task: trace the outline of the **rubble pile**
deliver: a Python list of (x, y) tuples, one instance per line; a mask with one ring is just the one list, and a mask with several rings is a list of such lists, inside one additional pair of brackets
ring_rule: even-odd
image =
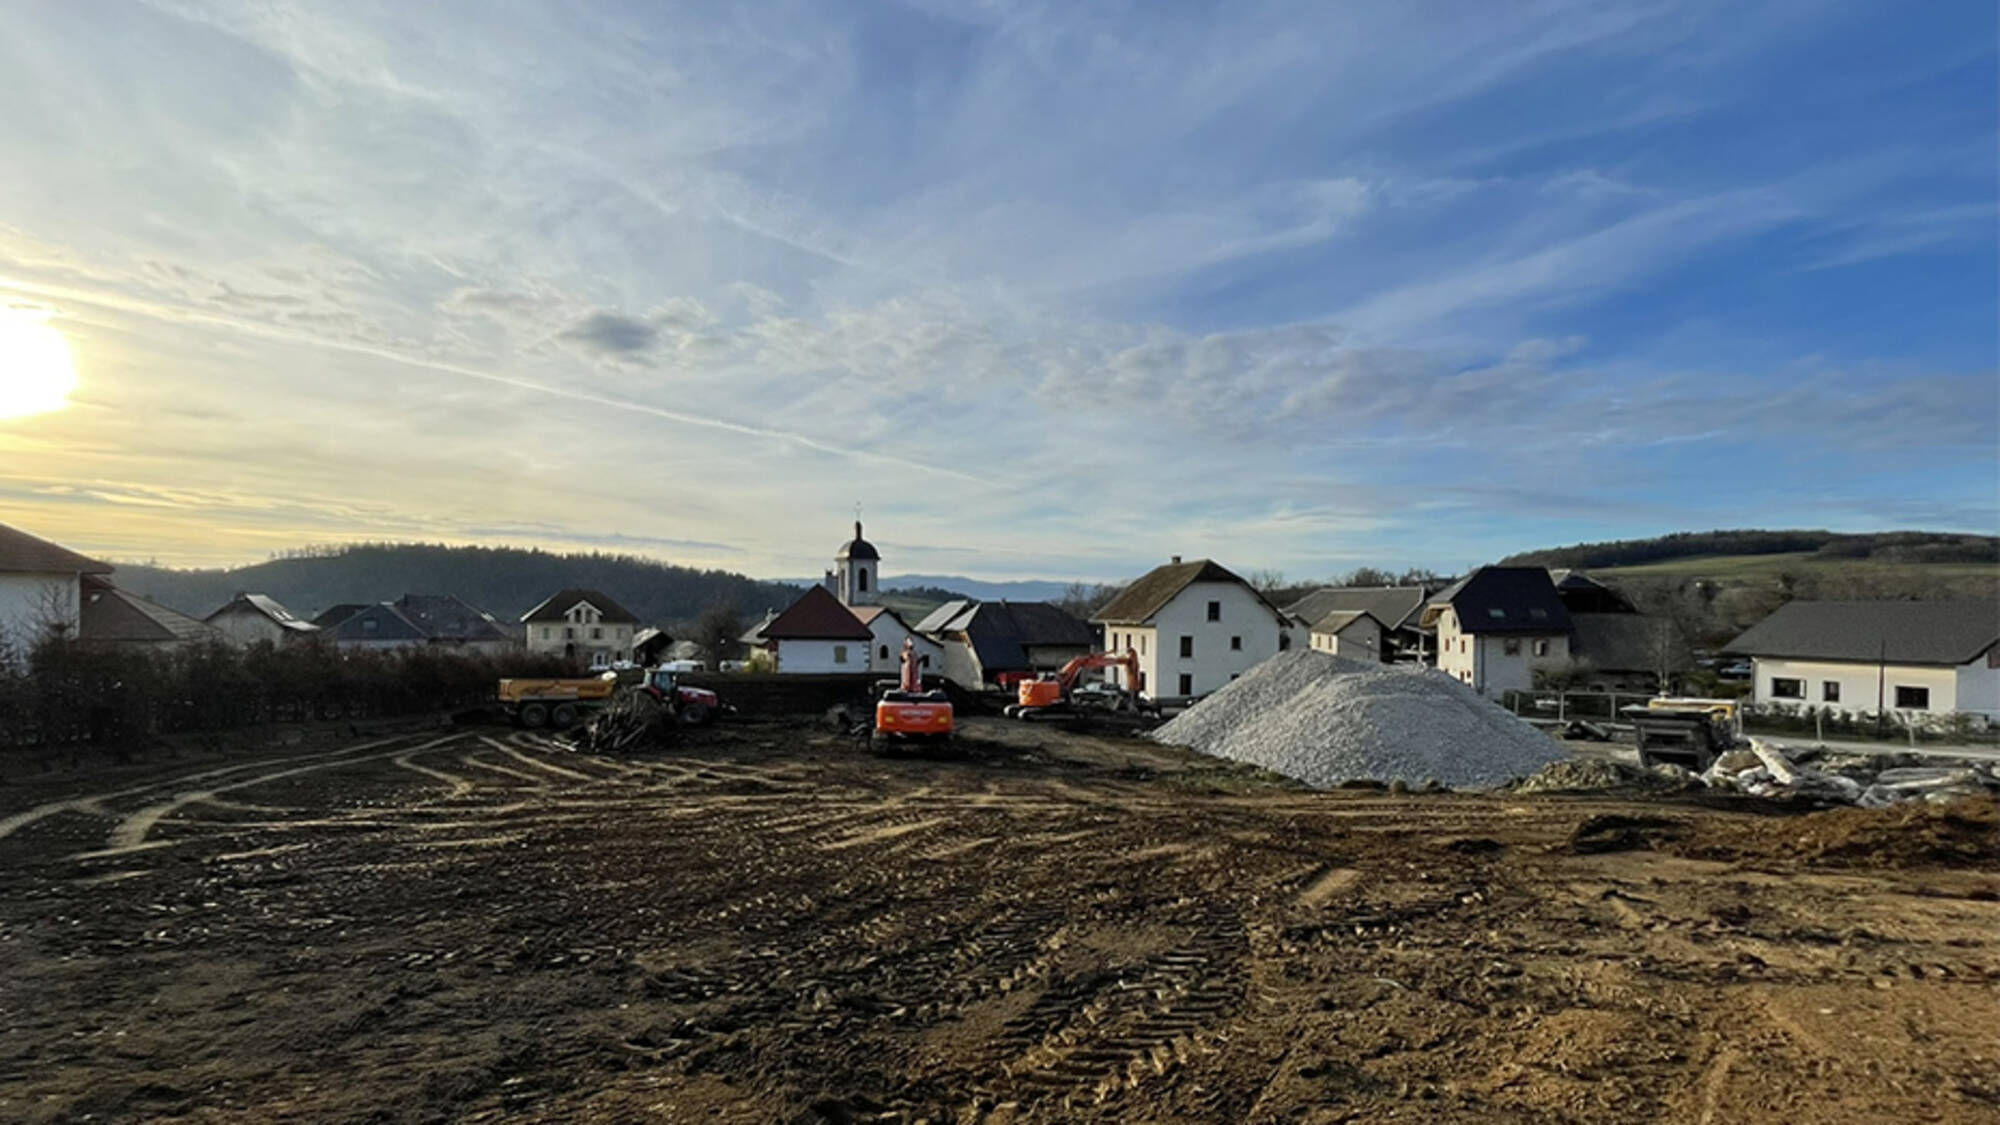
[(1451, 787), (1490, 787), (1527, 775), (1566, 755), (1556, 742), (1453, 678), (1425, 669), (1387, 666), (1306, 650), (1276, 655), (1151, 733), (1152, 739), (1218, 757), (1257, 765), (1315, 787), (1330, 788), (1351, 780), (1434, 782)]
[(1961, 798), (2000, 795), (2000, 773), (1995, 763), (1916, 759), (1908, 755), (1886, 758), (1863, 755), (1818, 756), (1814, 750), (1788, 756), (1784, 747), (1753, 737), (1748, 750), (1732, 750), (1720, 755), (1700, 779), (1711, 788), (1773, 798), (1806, 800), (1879, 808), (1908, 801), (1943, 803)]
[(1662, 792), (1674, 792), (1701, 787), (1701, 780), (1688, 770), (1669, 764), (1641, 766), (1599, 758), (1566, 758), (1551, 763), (1508, 787), (1520, 793), (1576, 792), (1606, 790), (1636, 790)]
[(617, 693), (608, 705), (589, 719), (574, 740), (575, 748), (584, 752), (602, 754), (624, 753), (669, 745), (675, 741), (679, 733), (678, 717), (649, 691), (629, 690)]

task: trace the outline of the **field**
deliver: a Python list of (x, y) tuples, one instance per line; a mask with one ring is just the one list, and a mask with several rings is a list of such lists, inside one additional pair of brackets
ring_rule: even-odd
[(618, 760), (579, 755), (503, 727), (274, 736), (267, 747), (146, 767), (11, 777), (0, 798), (0, 1117), (10, 1121), (1309, 1122), (1370, 1121), (1994, 1121), (2000, 1114), (2000, 874), (1992, 809), (1796, 815), (1605, 797), (1300, 792), (1239, 768), (1137, 743), (974, 719), (962, 758), (878, 760), (801, 724), (724, 726), (669, 754)]
[(1641, 565), (1590, 569), (1590, 576), (1614, 584), (1621, 580), (1673, 578), (1706, 578), (1726, 582), (1774, 581), (1781, 575), (1871, 579), (1899, 584), (1944, 583), (1985, 584), (1988, 590), (2000, 589), (2000, 563), (1894, 563), (1855, 559), (1827, 559), (1808, 552), (1749, 555), (1688, 557)]

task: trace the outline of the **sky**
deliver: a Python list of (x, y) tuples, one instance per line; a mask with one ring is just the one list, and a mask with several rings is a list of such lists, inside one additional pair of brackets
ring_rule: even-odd
[(1310, 578), (1366, 565), (1454, 570), (1530, 548), (1722, 526), (2000, 531), (2000, 32), (1991, 0), (1927, 2), (981, 3), (371, 2), (9, 0), (0, 22), (0, 313), (66, 338), (78, 381), (62, 408), (0, 419), (0, 520), (111, 559), (222, 566), (309, 544), (411, 539), (618, 551), (760, 575), (817, 574), (861, 510), (886, 571), (1116, 581), (1179, 554)]

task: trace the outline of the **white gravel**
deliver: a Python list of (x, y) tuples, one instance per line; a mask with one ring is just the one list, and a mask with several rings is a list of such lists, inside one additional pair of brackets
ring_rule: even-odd
[(1567, 755), (1557, 742), (1458, 681), (1434, 670), (1374, 664), (1304, 649), (1274, 656), (1153, 732), (1154, 740), (1223, 758), (1254, 764), (1316, 787), (1333, 787), (1346, 780), (1404, 781), (1413, 785), (1432, 780), (1454, 788), (1489, 787), (1525, 776)]

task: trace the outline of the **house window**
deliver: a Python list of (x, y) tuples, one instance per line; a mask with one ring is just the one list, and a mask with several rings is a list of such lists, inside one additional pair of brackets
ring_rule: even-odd
[(1194, 655), (1194, 638), (1190, 635), (1181, 635), (1180, 640), (1180, 649), (1179, 654), (1181, 659), (1191, 659)]
[(1503, 642), (1503, 650), (1505, 655), (1510, 656), (1519, 656), (1521, 653), (1521, 643), (1519, 638), (1506, 638)]
[(848, 652), (849, 646), (845, 645), (835, 645), (833, 650), (834, 654), (834, 662), (837, 664), (846, 664), (848, 661)]
[(575, 631), (574, 627), (566, 626), (564, 630), (564, 635), (565, 639), (574, 639), (575, 635)]
[(1179, 694), (1183, 696), (1188, 696), (1193, 694), (1193, 678), (1191, 674), (1185, 673), (1179, 674)]
[(548, 626), (541, 626), (541, 639), (546, 640), (550, 639), (552, 635), (552, 627)]
[(1506, 615), (1506, 611), (1502, 608), (1492, 606), (1489, 610), (1489, 617), (1496, 619), (1504, 619)]
[(594, 626), (591, 629), (591, 640), (602, 640), (602, 628)]
[(1899, 686), (1895, 690), (1896, 708), (1911, 710), (1928, 710), (1930, 706), (1930, 693), (1928, 687)]
[(1139, 652), (1141, 656), (1146, 655), (1147, 651), (1147, 636), (1143, 634), (1139, 636)]
[(1232, 651), (1242, 651), (1242, 639), (1240, 635), (1231, 637), (1230, 647)]
[(1221, 605), (1219, 601), (1209, 601), (1207, 604), (1207, 620), (1213, 622), (1219, 621), (1221, 614)]
[(1774, 677), (1771, 682), (1771, 696), (1776, 699), (1801, 699), (1805, 697), (1803, 679), (1793, 678)]
[(1137, 690), (1142, 691), (1146, 690), (1147, 684), (1147, 675), (1145, 671), (1141, 670), (1138, 679)]
[(1550, 642), (1546, 639), (1536, 639), (1533, 645), (1533, 654), (1537, 657), (1545, 657), (1549, 655), (1550, 651)]
[(1830, 703), (1839, 702), (1841, 697), (1840, 692), (1840, 683), (1836, 681), (1822, 681), (1822, 701)]
[(879, 647), (879, 653), (880, 659), (887, 660), (890, 654), (889, 648), (886, 644)]

